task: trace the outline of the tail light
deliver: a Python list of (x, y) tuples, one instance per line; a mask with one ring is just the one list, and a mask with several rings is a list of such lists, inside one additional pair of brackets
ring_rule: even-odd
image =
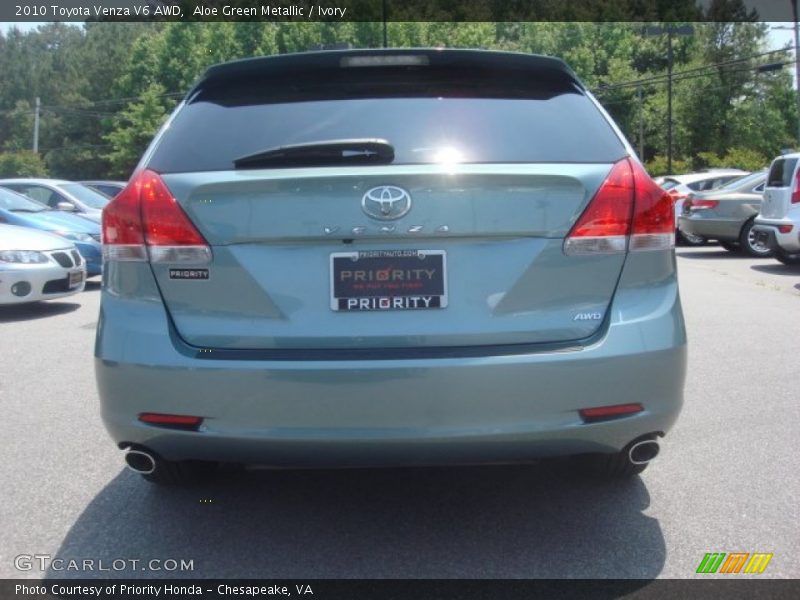
[(105, 260), (130, 261), (208, 263), (211, 258), (211, 248), (188, 218), (159, 175), (153, 171), (143, 170), (136, 174), (125, 188), (104, 208), (102, 220), (103, 250)]
[(800, 169), (798, 169), (795, 176), (793, 191), (791, 195), (791, 204), (800, 203)]
[(138, 418), (139, 422), (156, 425), (179, 428), (196, 429), (201, 425), (204, 419), (203, 417), (186, 415), (163, 414), (161, 413), (141, 413)]
[(674, 189), (668, 192), (668, 193), (674, 203), (675, 202), (686, 199), (692, 194), (682, 193)]
[(674, 229), (673, 198), (652, 180), (641, 165), (627, 158), (615, 164), (589, 204), (570, 231), (564, 243), (564, 252), (568, 255), (603, 254), (624, 252), (628, 249), (636, 251), (668, 249), (674, 247)]
[(694, 199), (690, 198), (685, 201), (684, 206), (684, 210), (688, 212), (690, 210), (696, 210), (709, 209), (716, 208), (719, 204), (719, 200), (699, 199)]
[(586, 422), (600, 421), (615, 418), (632, 415), (643, 411), (643, 405), (636, 403), (626, 404), (597, 407), (580, 409), (579, 413), (582, 419)]

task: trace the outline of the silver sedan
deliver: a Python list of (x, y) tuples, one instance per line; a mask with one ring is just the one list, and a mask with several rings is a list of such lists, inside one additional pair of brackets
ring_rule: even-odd
[(760, 171), (740, 178), (712, 191), (693, 194), (685, 200), (678, 225), (680, 231), (689, 235), (718, 240), (724, 248), (732, 252), (742, 251), (753, 257), (771, 257), (771, 249), (758, 239), (753, 230), (754, 220), (760, 209), (766, 176), (766, 171)]

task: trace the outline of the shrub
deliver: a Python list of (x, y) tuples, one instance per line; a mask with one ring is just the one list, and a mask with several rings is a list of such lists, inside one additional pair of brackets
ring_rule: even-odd
[(46, 177), (48, 174), (45, 164), (41, 157), (31, 151), (0, 152), (0, 177)]

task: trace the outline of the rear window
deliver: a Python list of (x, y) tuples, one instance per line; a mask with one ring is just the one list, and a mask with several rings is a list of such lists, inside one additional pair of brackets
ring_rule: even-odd
[(705, 181), (697, 181), (689, 183), (686, 184), (688, 188), (694, 191), (699, 191), (703, 189), (707, 189), (703, 186), (705, 186), (707, 182)]
[(593, 102), (574, 83), (520, 75), (513, 80), (481, 73), (418, 73), (413, 77), (370, 71), (366, 80), (363, 70), (354, 76), (348, 73), (289, 80), (264, 82), (230, 82), (200, 91), (177, 115), (148, 164), (158, 172), (183, 172), (233, 169), (233, 159), (280, 146), (352, 138), (383, 138), (395, 148), (394, 164), (422, 164), (444, 162), (489, 163), (541, 162), (614, 162), (627, 154), (621, 142)]
[(768, 175), (767, 182), (767, 187), (789, 187), (791, 184), (791, 180), (797, 161), (796, 157), (788, 159), (776, 159), (772, 164)]
[(661, 185), (661, 188), (666, 191), (667, 191), (679, 185), (679, 181), (672, 179), (665, 179)]
[(718, 189), (721, 191), (726, 190), (724, 191), (736, 190), (742, 188), (746, 188), (749, 186), (755, 186), (761, 184), (763, 187), (763, 180), (765, 176), (764, 172), (762, 171), (742, 176), (738, 176), (725, 184)]

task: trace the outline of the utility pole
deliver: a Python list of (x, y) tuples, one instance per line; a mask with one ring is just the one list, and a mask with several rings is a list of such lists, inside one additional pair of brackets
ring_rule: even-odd
[(798, 115), (798, 143), (800, 143), (800, 61), (798, 61), (798, 56), (800, 44), (800, 27), (798, 23), (798, 9), (797, 0), (790, 0), (792, 5), (794, 32), (794, 45), (796, 92), (796, 96)]
[(41, 106), (40, 97), (36, 96), (35, 101), (34, 124), (33, 141), (33, 153), (38, 155), (39, 137), (39, 133), (40, 111)]
[(387, 0), (383, 0), (382, 4), (383, 10), (383, 49), (388, 47), (387, 22)]
[(673, 143), (672, 126), (672, 82), (673, 60), (673, 48), (672, 44), (673, 36), (673, 27), (667, 27), (668, 41), (668, 77), (667, 84), (668, 88), (667, 92), (668, 98), (667, 100), (668, 104), (667, 113), (668, 111), (667, 128), (667, 173), (673, 173), (672, 164)]
[(668, 49), (667, 50), (667, 70), (668, 74), (667, 81), (667, 164), (668, 173), (672, 173), (673, 136), (672, 117), (672, 84), (673, 58), (673, 37), (675, 34), (680, 35), (690, 35), (694, 33), (694, 28), (690, 25), (685, 25), (679, 26), (669, 25), (667, 26), (650, 26), (645, 28), (645, 35), (658, 35), (667, 34)]

